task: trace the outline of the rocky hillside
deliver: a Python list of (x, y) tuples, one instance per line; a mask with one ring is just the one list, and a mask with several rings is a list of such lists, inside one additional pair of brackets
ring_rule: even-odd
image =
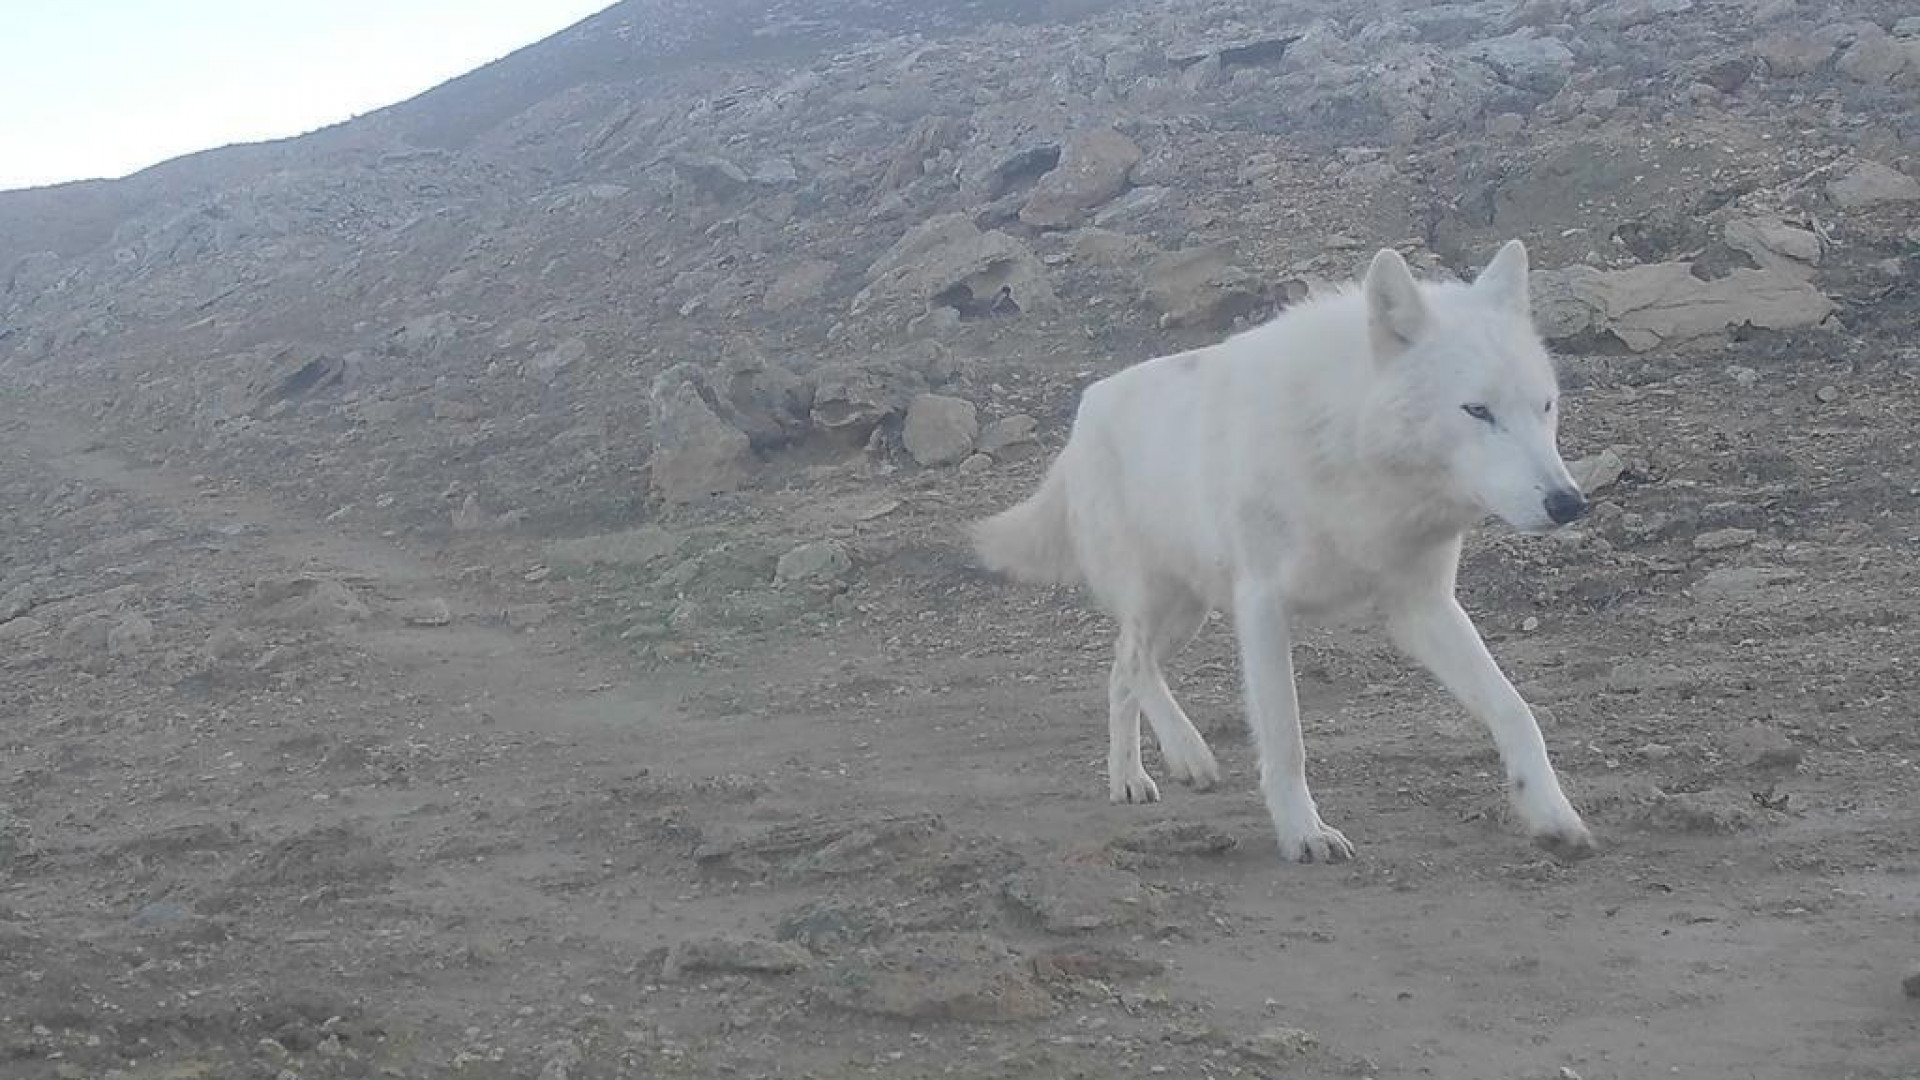
[[(533, 520), (625, 507), (644, 484), (652, 378), (678, 361), (775, 370), (801, 423), (822, 380), (828, 411), (875, 414), (831, 426), (857, 438), (925, 383), (981, 394), (998, 375), (970, 370), (974, 358), (1019, 355), (1055, 375), (1214, 335), (1351, 270), (1377, 244), (1396, 244), (1431, 268), (1465, 267), (1509, 234), (1526, 237), (1549, 276), (1548, 320), (1569, 343), (1642, 353), (1748, 325), (1767, 331), (1886, 318), (1888, 293), (1910, 296), (1920, 25), (1889, 3), (1706, 2), (1697, 0), (1427, 4), (1081, 3), (924, 5), (889, 3), (694, 5), (630, 0), (560, 35), (400, 106), (299, 140), (197, 154), (127, 180), (0, 195), (0, 370), (14, 388), (47, 388), (114, 425), (246, 460), (266, 449), (326, 454), (339, 467), (306, 479), (338, 507), (381, 476), (384, 519), (418, 529), (447, 518), (437, 501), (451, 483)], [(423, 445), (441, 453), (435, 476), (412, 476)], [(791, 433), (757, 432), (756, 456)]]

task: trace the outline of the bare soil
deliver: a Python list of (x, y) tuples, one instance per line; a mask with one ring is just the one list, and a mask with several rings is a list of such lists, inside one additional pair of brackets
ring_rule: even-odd
[[(1182, 692), (1223, 754), (1225, 783), (1142, 808), (1104, 801), (1101, 706), (1108, 628), (1069, 597), (1005, 587), (971, 571), (951, 526), (1030, 484), (1041, 457), (987, 480), (914, 473), (881, 481), (829, 471), (803, 493), (812, 513), (887, 551), (851, 594), (767, 633), (712, 634), (708, 655), (640, 661), (556, 600), (543, 609), (519, 595), (537, 558), (500, 539), (419, 552), (284, 508), (219, 478), (149, 461), (43, 413), (4, 417), (9, 580), (36, 580), (39, 633), (7, 646), (1, 1054), (7, 1076), (1042, 1076), (1586, 1076), (1898, 1077), (1911, 1073), (1920, 1021), (1898, 984), (1915, 954), (1920, 743), (1908, 679), (1914, 585), (1913, 368), (1887, 360), (1811, 380), (1776, 366), (1764, 399), (1710, 370), (1580, 391), (1570, 440), (1650, 447), (1584, 541), (1485, 539), (1470, 556), (1463, 591), (1498, 653), (1542, 713), (1556, 758), (1606, 851), (1571, 867), (1532, 850), (1502, 818), (1496, 758), (1454, 706), (1365, 632), (1316, 634), (1300, 651), (1312, 770), (1326, 813), (1362, 847), (1351, 866), (1289, 866), (1273, 853), (1238, 709), (1229, 640), (1214, 628), (1181, 660)], [(1754, 529), (1745, 547), (1699, 553), (1690, 538), (1717, 527)], [(89, 638), (137, 610), (153, 640)], [(719, 955), (719, 970), (666, 963), (675, 948)]]

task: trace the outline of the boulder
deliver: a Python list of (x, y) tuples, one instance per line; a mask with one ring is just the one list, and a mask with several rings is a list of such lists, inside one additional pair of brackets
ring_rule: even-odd
[(1059, 229), (1079, 223), (1084, 216), (1125, 192), (1131, 171), (1141, 161), (1142, 151), (1132, 140), (1108, 127), (1079, 133), (1066, 143), (1057, 167), (1043, 175), (1018, 216), (1023, 223), (1036, 228)]
[(1611, 334), (1634, 352), (1643, 352), (1714, 336), (1743, 325), (1780, 330), (1818, 325), (1834, 310), (1834, 303), (1800, 276), (1777, 270), (1740, 269), (1711, 282), (1694, 277), (1690, 263), (1666, 262), (1606, 271), (1584, 266), (1534, 272), (1532, 292), (1536, 320), (1549, 340), (1564, 341), (1598, 333)]
[(714, 406), (711, 391), (697, 366), (684, 363), (672, 366), (655, 379), (650, 399), (651, 421), (654, 445), (651, 468), (653, 490), (667, 502), (690, 502), (740, 488), (749, 480), (756, 463), (749, 435), (720, 417)]

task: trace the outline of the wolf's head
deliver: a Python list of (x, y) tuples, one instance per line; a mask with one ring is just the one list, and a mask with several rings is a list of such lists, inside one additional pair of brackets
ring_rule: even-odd
[(1507, 243), (1471, 285), (1416, 282), (1402, 258), (1391, 249), (1383, 250), (1371, 262), (1363, 285), (1373, 362), (1379, 367), (1372, 403), (1372, 439), (1398, 469), (1415, 470), (1449, 502), (1476, 512), (1492, 513), (1523, 532), (1544, 532), (1582, 517), (1588, 506), (1557, 451), (1558, 387), (1551, 361), (1530, 317), (1527, 251), (1517, 239)]

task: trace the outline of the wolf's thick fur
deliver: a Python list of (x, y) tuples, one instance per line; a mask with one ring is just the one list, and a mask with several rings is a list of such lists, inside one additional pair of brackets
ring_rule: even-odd
[(1219, 778), (1213, 753), (1169, 692), (1161, 666), (1196, 634), (1211, 609), (1232, 612), (1245, 675), (1246, 705), (1259, 754), (1262, 789), (1285, 856), (1303, 861), (1348, 859), (1352, 845), (1322, 821), (1309, 791), (1290, 653), (1293, 622), (1369, 608), (1383, 619), (1394, 639), (1487, 725), (1502, 756), (1519, 817), (1543, 845), (1575, 855), (1591, 850), (1591, 837), (1559, 785), (1532, 712), (1495, 664), (1453, 593), (1462, 536), (1490, 512), (1525, 532), (1542, 532), (1580, 516), (1586, 506), (1556, 450), (1558, 391), (1551, 363), (1530, 319), (1525, 248), (1512, 240), (1472, 284), (1416, 282), (1397, 252), (1380, 251), (1360, 287), (1290, 309), (1269, 323), (1207, 348), (1147, 361), (1088, 387), (1068, 441), (1032, 498), (975, 526), (975, 545), (986, 566), (1029, 582), (1084, 583), (1121, 626), (1110, 684), (1110, 794), (1115, 802), (1153, 802), (1159, 795), (1140, 758), (1140, 716), (1145, 712), (1175, 778), (1205, 787)]

